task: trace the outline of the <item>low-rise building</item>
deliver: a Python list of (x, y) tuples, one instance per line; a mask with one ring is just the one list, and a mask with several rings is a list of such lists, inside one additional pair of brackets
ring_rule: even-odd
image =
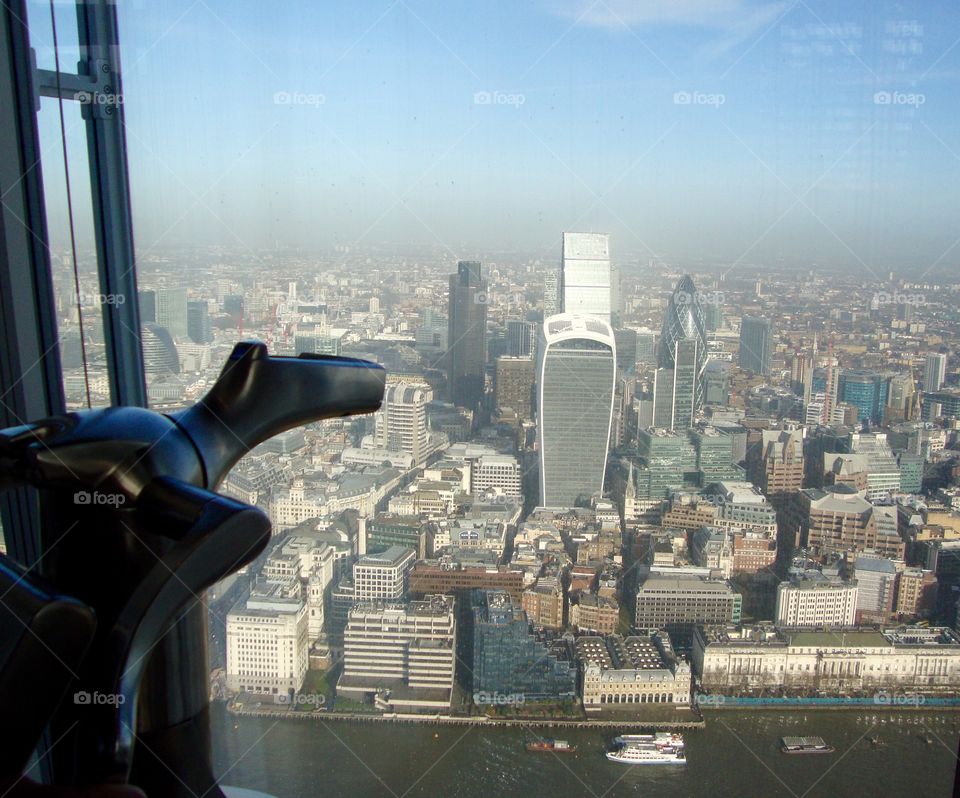
[(401, 546), (393, 546), (380, 553), (366, 555), (356, 562), (353, 567), (354, 596), (356, 601), (381, 600), (398, 602), (405, 598), (409, 584), (409, 573), (416, 558), (415, 550)]
[(538, 579), (535, 585), (522, 592), (521, 605), (529, 620), (535, 626), (547, 628), (559, 629), (564, 626), (563, 610), (564, 606), (564, 595), (562, 585), (556, 576), (543, 576)]
[(638, 588), (636, 598), (635, 625), (640, 628), (665, 628), (672, 634), (676, 632), (689, 633), (695, 624), (737, 623), (740, 618), (742, 599), (740, 594), (733, 591), (728, 582), (695, 577), (678, 577), (651, 575)]
[(955, 693), (960, 684), (960, 637), (949, 628), (908, 626), (879, 631), (868, 629), (825, 631), (800, 631), (778, 630), (772, 626), (730, 627), (698, 627), (694, 635), (692, 654), (693, 671), (704, 693), (731, 694), (761, 689), (803, 694), (845, 694), (912, 691), (931, 695)]
[(590, 632), (598, 634), (612, 634), (616, 631), (619, 621), (619, 604), (614, 597), (602, 596), (587, 592), (581, 592), (571, 599), (569, 615), (569, 625), (582, 632)]
[(609, 706), (624, 709), (623, 705), (667, 704), (689, 705), (691, 688), (691, 668), (687, 662), (678, 658), (674, 652), (668, 635), (663, 631), (653, 631), (648, 635), (623, 638), (618, 635), (578, 638), (575, 645), (575, 657), (577, 662), (583, 703), (586, 711), (597, 711)]
[(410, 573), (409, 589), (412, 596), (417, 597), (433, 593), (438, 594), (454, 594), (466, 598), (473, 589), (501, 589), (507, 591), (519, 603), (523, 590), (523, 571), (506, 566), (465, 563), (448, 556), (434, 560), (422, 561), (415, 563)]

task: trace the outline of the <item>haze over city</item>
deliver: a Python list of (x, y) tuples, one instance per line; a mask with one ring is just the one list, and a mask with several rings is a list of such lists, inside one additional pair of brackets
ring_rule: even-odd
[[(256, 249), (288, 246), (317, 251), (337, 246), (437, 244), (456, 256), (508, 251), (546, 257), (556, 249), (561, 229), (603, 230), (615, 234), (614, 257), (626, 262), (806, 267), (917, 274), (955, 268), (960, 126), (953, 91), (960, 50), (953, 46), (960, 30), (950, 4), (775, 2), (683, 0), (650, 3), (560, 0), (485, 3), (470, 7), (407, 1), (326, 5), (236, 3), (226, 12), (203, 3), (174, 0), (161, 4), (120, 4), (126, 119), (138, 247), (151, 251), (162, 244), (241, 244)], [(38, 42), (39, 63), (51, 60)], [(82, 141), (74, 162), (83, 165)]]

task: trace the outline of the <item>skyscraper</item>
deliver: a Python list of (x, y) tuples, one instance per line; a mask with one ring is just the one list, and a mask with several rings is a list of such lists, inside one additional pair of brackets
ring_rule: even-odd
[(207, 303), (203, 301), (189, 301), (187, 305), (187, 329), (190, 340), (198, 344), (207, 344), (213, 342), (213, 337)]
[[(707, 347), (704, 314), (691, 275), (684, 275), (678, 283), (668, 302), (658, 348), (658, 364), (660, 368), (674, 369), (678, 353), (682, 351), (687, 357), (694, 357), (693, 402), (693, 414), (702, 409), (703, 399), (702, 375), (707, 359)], [(677, 343), (682, 340), (694, 341), (697, 346), (678, 349)]]
[(562, 268), (548, 267), (544, 280), (544, 318), (560, 313), (562, 310)]
[(486, 356), (487, 283), (482, 276), (480, 261), (459, 261), (457, 273), (449, 277), (448, 346), (447, 354), (448, 388), (451, 401), (458, 406), (474, 409), (480, 404), (484, 393), (484, 372)]
[(186, 288), (164, 288), (156, 291), (155, 298), (155, 311), (156, 323), (166, 328), (175, 339), (187, 337), (188, 332), (187, 321), (187, 309)]
[(539, 354), (539, 434), (541, 504), (548, 507), (566, 508), (575, 506), (577, 499), (602, 493), (612, 419), (616, 366), (615, 340), (610, 326), (596, 317), (561, 314), (545, 320)]
[(426, 406), (433, 398), (432, 392), (428, 386), (401, 382), (386, 386), (382, 406), (375, 416), (375, 441), (378, 448), (411, 454), (418, 465), (424, 462), (432, 451), (427, 421)]
[(138, 298), (141, 321), (142, 325), (149, 322), (156, 322), (156, 293), (154, 290), (147, 289), (138, 291)]
[(945, 378), (947, 358), (946, 354), (938, 353), (926, 354), (924, 366), (924, 391), (938, 391), (942, 386)]
[(178, 374), (180, 370), (179, 355), (172, 337), (167, 329), (153, 322), (147, 322), (142, 325), (141, 342), (143, 350), (144, 366), (145, 373), (149, 375), (161, 375)]
[(506, 323), (507, 331), (507, 344), (506, 355), (513, 357), (526, 357), (532, 355), (536, 332), (536, 323), (520, 319), (508, 319)]
[(535, 373), (535, 364), (531, 357), (508, 357), (504, 356), (497, 359), (495, 368), (494, 387), (495, 408), (499, 411), (510, 409), (515, 411), (522, 420), (532, 419)]
[(594, 315), (610, 325), (612, 317), (614, 299), (619, 297), (619, 292), (613, 289), (609, 256), (609, 235), (597, 233), (565, 233), (562, 239), (562, 309), (565, 314)]
[(739, 363), (742, 369), (765, 376), (770, 374), (773, 340), (773, 334), (772, 323), (766, 319), (744, 316), (742, 320), (740, 334)]
[(700, 361), (698, 340), (695, 338), (681, 339), (674, 341), (671, 359), (674, 366), (657, 368), (654, 376), (653, 395), (654, 408), (652, 426), (667, 429), (685, 429), (692, 426), (698, 407), (697, 403), (698, 393), (702, 404), (703, 394), (702, 378), (698, 369)]
[(866, 369), (846, 369), (839, 374), (837, 400), (857, 406), (859, 419), (868, 419), (873, 423), (881, 423), (887, 402), (889, 385), (889, 377)]

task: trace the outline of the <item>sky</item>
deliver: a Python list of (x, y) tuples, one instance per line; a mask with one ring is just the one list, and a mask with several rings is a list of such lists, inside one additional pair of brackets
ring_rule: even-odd
[[(395, 0), (343, 2), (235, 0), (118, 0), (130, 175), (138, 250), (152, 255), (168, 246), (222, 244), (246, 248), (435, 245), (457, 258), (514, 250), (555, 262), (562, 230), (610, 231), (613, 257), (624, 262), (851, 268), (877, 273), (960, 272), (960, 179), (960, 16), (950, 2), (851, 2), (716, 0)], [(65, 227), (57, 206), (63, 175), (56, 104), (47, 100), (40, 115), (53, 238)], [(75, 215), (85, 222), (85, 156), (79, 113), (66, 112)], [(41, 67), (52, 58), (48, 3), (30, 0), (31, 27)], [(61, 64), (76, 63), (76, 26), (68, 3), (57, 4)]]

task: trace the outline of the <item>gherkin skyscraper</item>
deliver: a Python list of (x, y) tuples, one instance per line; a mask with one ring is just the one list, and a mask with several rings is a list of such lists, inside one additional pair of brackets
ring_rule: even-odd
[[(677, 284), (670, 298), (665, 315), (658, 348), (658, 367), (675, 373), (691, 371), (690, 380), (684, 380), (684, 397), (677, 396), (674, 389), (671, 404), (680, 404), (691, 408), (694, 414), (703, 407), (703, 373), (707, 358), (707, 344), (704, 313), (696, 288), (690, 275), (684, 275)], [(692, 390), (692, 397), (685, 395)]]

